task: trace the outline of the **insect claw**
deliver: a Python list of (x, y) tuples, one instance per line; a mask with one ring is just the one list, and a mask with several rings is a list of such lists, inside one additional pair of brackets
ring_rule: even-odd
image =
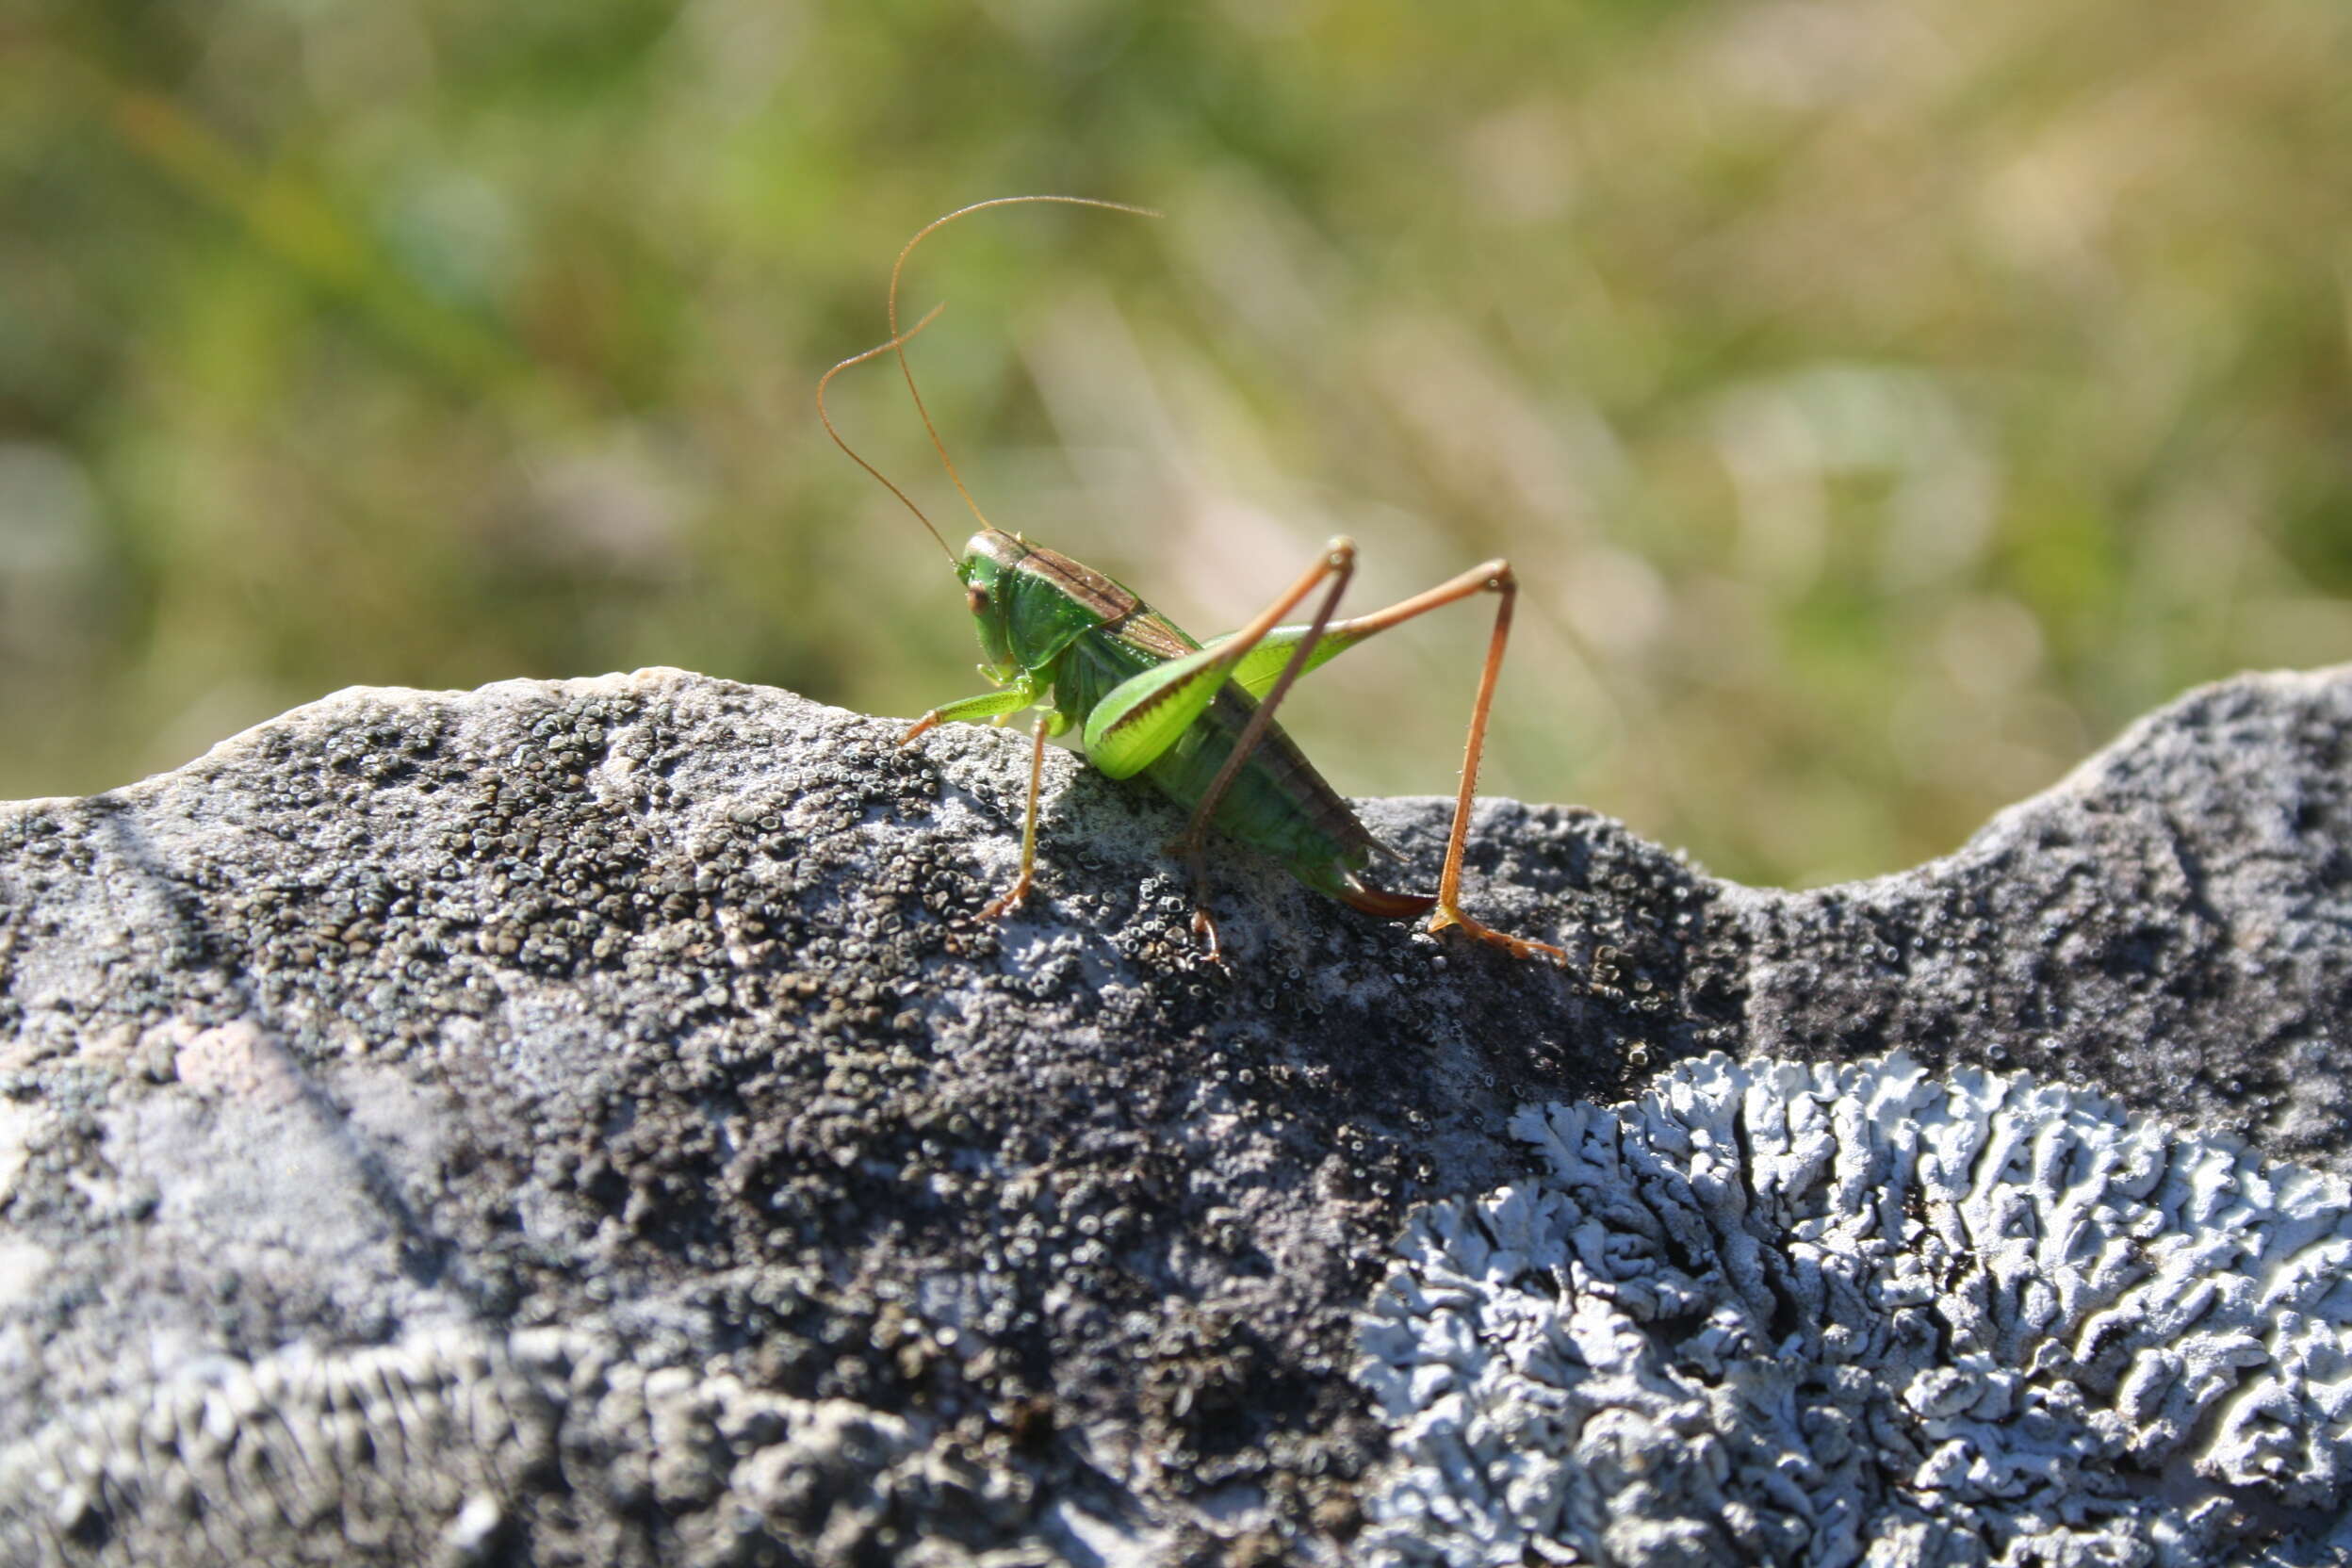
[(1225, 964), (1218, 930), (1206, 906), (1207, 886), (1200, 854), (1201, 844), (1197, 831), (1189, 830), (1163, 846), (1163, 854), (1187, 861), (1190, 868), (1194, 903), (1190, 930), (1204, 943), (1206, 961), (1221, 966)]
[(939, 711), (934, 709), (924, 714), (903, 733), (898, 743), (902, 746), (910, 744), (941, 722)]
[(1204, 906), (1195, 906), (1191, 920), (1191, 927), (1195, 936), (1202, 939), (1205, 944), (1204, 957), (1208, 962), (1221, 966), (1225, 963), (1218, 930), (1215, 922)]
[(1001, 919), (1010, 914), (1023, 903), (1033, 885), (1033, 878), (1025, 871), (1007, 890), (981, 909), (979, 918), (990, 920)]
[(1455, 927), (1477, 940), (1503, 948), (1517, 958), (1530, 958), (1539, 954), (1545, 955), (1558, 966), (1566, 968), (1570, 957), (1563, 949), (1545, 943), (1514, 937), (1487, 926), (1454, 908), (1443, 906), (1431, 917), (1428, 929), (1434, 934)]

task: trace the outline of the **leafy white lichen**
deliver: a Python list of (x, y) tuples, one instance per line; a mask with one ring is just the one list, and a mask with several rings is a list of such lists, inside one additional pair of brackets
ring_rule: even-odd
[(1936, 1079), (1904, 1058), (1838, 1067), (1709, 1057), (1679, 1066), (1629, 1105), (1554, 1104), (1522, 1110), (1511, 1129), (1538, 1152), (1543, 1174), (1478, 1200), (1437, 1202), (1414, 1217), (1362, 1326), (1357, 1373), (1393, 1423), (1396, 1460), (1375, 1491), (1362, 1558), (1386, 1563), (2182, 1563), (2243, 1560), (2257, 1542), (2320, 1531), (2352, 1494), (2352, 1204), (2344, 1182), (2124, 1114), (2099, 1098), (1976, 1070)]

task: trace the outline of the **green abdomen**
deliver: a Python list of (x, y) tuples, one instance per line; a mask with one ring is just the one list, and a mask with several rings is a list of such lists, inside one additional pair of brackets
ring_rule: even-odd
[[(1281, 858), (1301, 881), (1333, 895), (1339, 876), (1366, 863), (1376, 843), (1347, 805), (1277, 726), (1272, 724), (1235, 778), (1211, 821), (1218, 832)], [(1138, 775), (1171, 801), (1189, 810), (1203, 797), (1258, 705), (1246, 693), (1229, 683), (1200, 720)], [(1159, 662), (1107, 631), (1082, 637), (1060, 655), (1055, 673), (1056, 708), (1080, 723), (1114, 686)]]

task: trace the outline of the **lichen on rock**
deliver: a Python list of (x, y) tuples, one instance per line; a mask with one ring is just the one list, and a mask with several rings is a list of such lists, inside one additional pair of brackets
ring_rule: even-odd
[[(2186, 696), (1943, 860), (1867, 883), (1793, 892), (1724, 883), (1590, 810), (1481, 800), (1469, 843), (1472, 912), (1570, 949), (1571, 966), (1536, 965), (1358, 916), (1229, 844), (1209, 859), (1229, 964), (1200, 959), (1184, 880), (1161, 852), (1181, 812), (1050, 754), (1039, 882), (1013, 919), (981, 919), (1018, 859), (1029, 753), (1017, 734), (952, 726), (902, 748), (903, 725), (677, 670), (445, 693), (354, 690), (285, 714), (170, 774), (87, 799), (0, 803), (0, 1561), (182, 1568), (233, 1561), (455, 1561), (1026, 1568), (1050, 1562), (1351, 1565), (1403, 1540), (1478, 1542), (1506, 1485), (1626, 1558), (1662, 1564), (1858, 1542), (1889, 1562), (1963, 1557), (1976, 1538), (1881, 1506), (1937, 1487), (1968, 1508), (2054, 1511), (2076, 1544), (2278, 1568), (2345, 1561), (2328, 1543), (2335, 1442), (2297, 1403), (2326, 1387), (2332, 1305), (2249, 1332), (2273, 1360), (2303, 1345), (2300, 1386), (2232, 1364), (2230, 1284), (2158, 1356), (2133, 1325), (2055, 1295), (2031, 1249), (1983, 1279), (1987, 1323), (2090, 1311), (2084, 1375), (1957, 1359), (1886, 1387), (1845, 1298), (1857, 1266), (1784, 1244), (1713, 1122), (1703, 1181), (1664, 1154), (1589, 1240), (1613, 1286), (1560, 1327), (1560, 1286), (1515, 1268), (1429, 1289), (1429, 1331), (1560, 1337), (1570, 1371), (1653, 1364), (1674, 1375), (1575, 1426), (1572, 1388), (1521, 1385), (1528, 1454), (1511, 1474), (1433, 1452), (1493, 1349), (1466, 1339), (1408, 1373), (1433, 1409), (1386, 1424), (1350, 1375), (1362, 1310), (1415, 1204), (1507, 1184), (1528, 1168), (1516, 1107), (1624, 1099), (1636, 1074), (1716, 1049), (2067, 1073), (2131, 1108), (2352, 1178), (2352, 669), (2246, 678)], [(1434, 881), (1452, 801), (1360, 802), (1412, 888)], [(1878, 1197), (1878, 1176), (1793, 1176), (1774, 1166), (1831, 1242), (1830, 1201), (1879, 1201), (1888, 1231), (1959, 1222)], [(2079, 1289), (2135, 1291), (2149, 1235), (2090, 1214)], [(1813, 1404), (1764, 1397), (1795, 1373), (1751, 1360), (1811, 1321), (1839, 1356)], [(2217, 1215), (2306, 1213), (2303, 1188), (2247, 1199), (2250, 1167), (2221, 1162), (2195, 1194)], [(2017, 1502), (1923, 1438), (1931, 1421), (1991, 1431)], [(2262, 1301), (2295, 1300), (2333, 1251), (2295, 1254), (2265, 1217)], [(1677, 1284), (1726, 1290), (1719, 1330), (1626, 1305)], [(2184, 1460), (2228, 1431), (2242, 1533)], [(1870, 1128), (1782, 1142), (1860, 1158), (1894, 1135)], [(1638, 1140), (1593, 1111), (1594, 1147), (1634, 1162)], [(2075, 1398), (2002, 1417), (1986, 1388)], [(1766, 1478), (1734, 1463), (1785, 1451), (1815, 1467)], [(1941, 1304), (1866, 1303), (1934, 1329)], [(1560, 1473), (1567, 1433), (1588, 1442), (1590, 1472)], [(1453, 1522), (1408, 1529), (1415, 1498)]]
[[(525, 1560), (524, 1543), (538, 1543), (548, 1560), (601, 1560), (588, 1540), (600, 1514), (656, 1511), (672, 1521), (659, 1560), (687, 1564), (743, 1562), (753, 1542), (805, 1537), (823, 1543), (819, 1560), (846, 1563), (884, 1554), (906, 1539), (892, 1523), (912, 1511), (955, 1511), (984, 1525), (1027, 1503), (1017, 1477), (975, 1469), (931, 1423), (903, 1419), (844, 1399), (798, 1399), (689, 1366), (643, 1364), (604, 1330), (589, 1326), (503, 1333), (444, 1323), (366, 1350), (322, 1351), (300, 1343), (252, 1363), (216, 1357), (139, 1393), (81, 1406), (25, 1442), (0, 1446), (0, 1561), (233, 1567), (298, 1530), (333, 1562), (461, 1565)], [(599, 1481), (585, 1496), (564, 1484), (564, 1476)]]
[(1531, 1105), (1511, 1125), (1543, 1167), (1536, 1178), (1420, 1210), (1362, 1324), (1357, 1372), (1393, 1423), (1396, 1457), (1370, 1504), (1364, 1560), (1383, 1562), (2065, 1563), (2225, 1561), (2243, 1532), (2343, 1506), (2352, 1486), (2352, 1191), (2340, 1177), (2264, 1161), (2236, 1140), (2189, 1135), (2086, 1094), (1972, 1069), (1937, 1078), (1903, 1057), (1829, 1067), (1713, 1055), (1680, 1065), (1631, 1103)]

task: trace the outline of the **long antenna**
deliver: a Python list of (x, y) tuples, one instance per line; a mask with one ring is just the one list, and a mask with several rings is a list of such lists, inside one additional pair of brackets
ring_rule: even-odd
[[(1152, 218), (1164, 216), (1153, 209), (1091, 198), (1043, 194), (999, 197), (965, 206), (933, 220), (908, 239), (892, 269), (889, 295), (889, 324), (894, 338), (883, 347), (894, 351), (918, 412), (952, 482), (982, 527), (993, 531), (994, 527), (978, 506), (948, 452), (924, 405), (903, 346), (915, 331), (897, 336), (897, 302), (901, 277), (909, 256), (924, 238), (937, 230), (959, 219), (988, 208), (1023, 204), (1051, 204), (1092, 207)], [(861, 359), (883, 351), (876, 349)]]
[(905, 334), (897, 334), (892, 320), (893, 336), (888, 341), (838, 363), (821, 378), (816, 390), (816, 402), (821, 420), (829, 436), (842, 451), (886, 488), (914, 514), (939, 546), (953, 566), (957, 564), (957, 557), (927, 516), (904, 491), (858, 452), (841, 436), (831, 421), (825, 403), (825, 388), (834, 377), (843, 370), (888, 352), (901, 352), (903, 365), (903, 345), (927, 327), (945, 309), (945, 302), (936, 306)]

